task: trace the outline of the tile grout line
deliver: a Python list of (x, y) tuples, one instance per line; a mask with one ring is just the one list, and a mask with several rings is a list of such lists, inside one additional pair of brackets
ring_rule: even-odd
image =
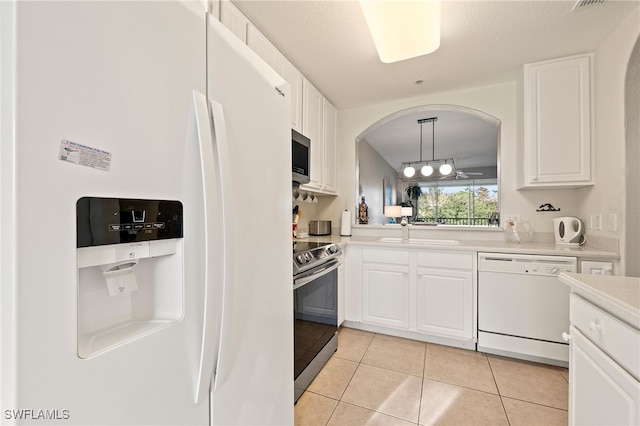
[[(361, 365), (369, 366), (386, 370), (394, 372), (401, 372), (390, 369), (367, 364), (362, 362), (367, 352), (370, 348), (372, 343), (375, 338), (379, 333), (372, 333), (373, 335), (368, 345), (359, 361), (355, 371), (341, 395), (338, 403), (343, 402), (346, 404), (361, 408), (377, 413), (381, 415), (395, 418), (404, 422), (406, 422), (409, 420), (390, 414), (389, 414), (350, 402), (346, 402), (342, 400), (342, 398), (352, 380), (355, 375), (355, 373)], [(423, 370), (422, 383), (424, 383), (424, 361), (423, 364)], [(327, 422), (327, 425), (331, 418), (335, 412), (335, 408)], [(418, 420), (415, 424), (419, 426), (419, 415), (418, 416)], [(420, 403), (421, 401), (422, 391), (422, 385), (421, 388)], [(425, 359), (426, 357), (426, 341), (425, 344)], [(419, 406), (419, 414), (421, 402)], [(412, 377), (418, 377), (417, 375)], [(413, 375), (407, 374), (411, 376)]]
[(417, 425), (420, 425), (420, 421), (422, 408), (422, 400), (426, 378), (425, 377), (426, 371), (427, 355), (429, 343), (425, 342), (425, 352), (423, 362), (422, 377), (420, 394)]
[(503, 396), (502, 395), (496, 379), (493, 370), (489, 357), (487, 355), (486, 359), (493, 378), (500, 401), (501, 404), (506, 418), (509, 425), (511, 425), (511, 421), (509, 417), (508, 413), (504, 404)]
[[(501, 394), (495, 377), (490, 359), (492, 358), (487, 355), (487, 359), (489, 362), (490, 369), (498, 390), (498, 394), (504, 407), (503, 397), (504, 398), (510, 399), (542, 407), (563, 411), (568, 412), (568, 409), (561, 408), (546, 404), (534, 401)], [(541, 366), (555, 371), (562, 376), (562, 377), (567, 384), (569, 383), (567, 378), (565, 378), (560, 369), (565, 367), (535, 363), (534, 361), (523, 360), (527, 363), (525, 365), (533, 364), (537, 366)], [(512, 361), (493, 358), (497, 363), (512, 363)]]
[[(331, 411), (327, 421), (323, 424), (328, 425), (337, 412), (338, 405), (343, 402), (349, 406), (362, 408), (378, 415), (387, 416), (404, 421), (410, 421), (407, 419), (379, 411), (378, 408), (374, 409), (351, 402), (347, 402), (343, 400), (346, 391), (352, 383), (356, 373), (362, 365), (374, 367), (392, 372), (396, 372), (409, 376), (420, 377), (406, 372), (378, 366), (373, 364), (364, 363), (364, 359), (371, 348), (374, 340), (380, 334), (372, 332), (372, 335), (357, 362), (352, 360), (356, 365), (344, 388), (336, 398), (314, 392), (308, 391), (311, 393), (330, 398), (335, 400), (336, 404)], [(511, 426), (513, 421), (510, 417), (506, 407), (505, 398), (561, 412), (569, 412), (566, 409), (524, 399), (503, 395), (497, 381), (490, 356), (483, 354), (483, 357), (488, 363), (496, 391), (501, 403), (507, 424)], [(425, 378), (428, 361), (429, 342), (420, 342), (424, 344), (424, 353), (422, 367), (421, 385), (418, 402), (418, 415), (417, 422), (412, 424), (420, 426), (420, 418), (422, 411), (422, 400), (426, 380), (430, 380), (491, 395), (496, 395), (489, 392), (475, 388), (440, 380)], [(568, 384), (569, 380), (564, 374), (562, 367), (554, 366), (549, 366), (564, 378), (564, 382)], [(497, 364), (507, 362), (500, 359), (493, 359)], [(337, 356), (336, 358), (340, 359), (349, 360)], [(336, 356), (335, 352), (332, 356)]]
[[(364, 356), (369, 349), (374, 338), (377, 333), (373, 333), (373, 335), (369, 343), (363, 353), (362, 356), (358, 362), (355, 370), (344, 389), (340, 395), (338, 399), (338, 404), (334, 408), (325, 425), (326, 426), (329, 422), (333, 416), (338, 406), (342, 402), (342, 399), (346, 391), (354, 377), (356, 372), (362, 363)], [(356, 406), (358, 405), (352, 404), (350, 404)], [(365, 406), (361, 408), (366, 408)]]

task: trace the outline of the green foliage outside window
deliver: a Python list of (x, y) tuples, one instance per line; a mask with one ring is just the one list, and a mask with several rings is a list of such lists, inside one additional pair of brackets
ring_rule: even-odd
[(422, 194), (418, 199), (418, 208), (417, 221), (426, 222), (433, 222), (442, 224), (484, 226), (498, 226), (497, 216), (498, 208), (498, 191), (495, 181), (482, 182), (472, 181), (464, 184), (452, 186), (435, 183), (422, 185)]

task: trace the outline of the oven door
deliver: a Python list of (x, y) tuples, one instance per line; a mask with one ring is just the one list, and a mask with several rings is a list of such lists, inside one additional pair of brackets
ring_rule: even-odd
[(304, 390), (337, 348), (337, 331), (338, 327), (337, 302), (337, 269), (340, 261), (334, 260), (294, 277), (294, 354), (295, 358), (294, 373), (297, 388)]

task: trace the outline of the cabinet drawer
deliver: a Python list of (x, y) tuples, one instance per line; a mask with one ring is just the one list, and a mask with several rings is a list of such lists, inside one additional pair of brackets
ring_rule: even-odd
[(473, 255), (469, 253), (453, 253), (431, 252), (417, 252), (417, 265), (419, 266), (456, 269), (473, 269)]
[(401, 250), (381, 249), (363, 249), (363, 261), (368, 262), (383, 263), (392, 264), (409, 265), (409, 252)]
[(570, 302), (570, 316), (571, 324), (578, 329), (590, 340), (617, 362), (638, 380), (640, 376), (640, 330), (636, 330), (572, 292)]

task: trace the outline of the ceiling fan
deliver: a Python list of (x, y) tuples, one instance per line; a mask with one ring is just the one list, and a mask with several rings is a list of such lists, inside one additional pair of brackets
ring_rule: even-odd
[(456, 170), (455, 175), (456, 176), (444, 176), (439, 179), (443, 179), (450, 178), (461, 179), (469, 179), (471, 175), (472, 176), (481, 176), (484, 174), (481, 172), (465, 172), (462, 170)]

